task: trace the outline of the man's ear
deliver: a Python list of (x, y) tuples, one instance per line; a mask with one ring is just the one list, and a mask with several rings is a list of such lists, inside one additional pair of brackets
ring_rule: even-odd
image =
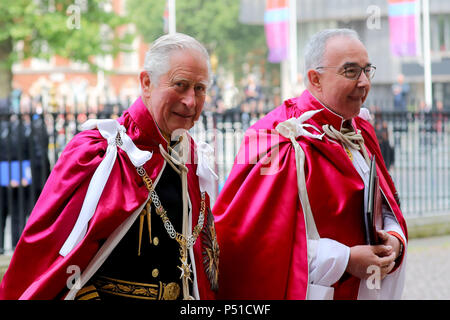
[(140, 74), (140, 81), (142, 92), (142, 96), (145, 97), (149, 97), (151, 84), (151, 80), (149, 75), (147, 71), (142, 71)]
[(307, 75), (309, 84), (316, 90), (319, 91), (323, 90), (322, 89), (320, 81), (320, 75), (316, 70), (310, 69), (309, 71), (308, 69)]

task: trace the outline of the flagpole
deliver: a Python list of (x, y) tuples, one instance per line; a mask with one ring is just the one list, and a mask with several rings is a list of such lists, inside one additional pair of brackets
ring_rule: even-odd
[(169, 34), (177, 33), (176, 32), (176, 0), (168, 0), (169, 21)]
[(291, 88), (295, 88), (294, 87), (297, 81), (297, 74), (298, 70), (297, 61), (298, 57), (297, 56), (297, 17), (296, 0), (289, 0), (289, 50), (290, 72), (290, 76)]
[(432, 94), (432, 81), (431, 60), (431, 56), (430, 52), (431, 48), (430, 41), (430, 19), (429, 4), (429, 0), (422, 0), (423, 20), (423, 43), (424, 75), (425, 102), (427, 111), (431, 110), (433, 101)]

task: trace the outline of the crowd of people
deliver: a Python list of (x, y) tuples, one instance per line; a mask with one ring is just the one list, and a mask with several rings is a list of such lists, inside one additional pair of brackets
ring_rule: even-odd
[(262, 84), (263, 80), (254, 73), (250, 73), (237, 84), (233, 81), (232, 77), (226, 76), (219, 78), (216, 74), (213, 78), (213, 81), (206, 100), (204, 111), (222, 114), (230, 110), (255, 114), (259, 114), (266, 113), (279, 105), (280, 101), (279, 90), (276, 89), (272, 90)]

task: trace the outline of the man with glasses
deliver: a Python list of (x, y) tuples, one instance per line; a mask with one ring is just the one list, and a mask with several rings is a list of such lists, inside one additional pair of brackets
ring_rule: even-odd
[[(403, 290), (407, 233), (405, 221), (401, 212), (396, 190), (383, 160), (373, 127), (368, 121), (370, 114), (363, 106), (371, 87), (371, 81), (375, 71), (365, 48), (354, 31), (346, 29), (333, 29), (320, 32), (311, 38), (305, 50), (305, 64), (307, 88), (299, 97), (287, 100), (248, 130), (231, 172), (213, 210), (221, 252), (220, 298), (230, 299), (400, 299)], [(379, 241), (376, 245), (367, 244), (364, 228), (364, 214), (368, 197), (369, 164), (375, 155), (382, 197), (383, 229), (378, 231)]]

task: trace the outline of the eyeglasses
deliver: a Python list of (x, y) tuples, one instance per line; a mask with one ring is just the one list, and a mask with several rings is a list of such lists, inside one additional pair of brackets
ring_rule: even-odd
[[(364, 66), (366, 67), (361, 67), (358, 65), (353, 65), (349, 66), (345, 66), (343, 70), (342, 71), (337, 73), (339, 75), (343, 76), (348, 79), (351, 80), (355, 80), (359, 79), (360, 75), (363, 70), (366, 76), (370, 81), (374, 76), (375, 75), (376, 67), (372, 65)], [(333, 68), (342, 68), (340, 67), (317, 67), (316, 70), (322, 69)]]

